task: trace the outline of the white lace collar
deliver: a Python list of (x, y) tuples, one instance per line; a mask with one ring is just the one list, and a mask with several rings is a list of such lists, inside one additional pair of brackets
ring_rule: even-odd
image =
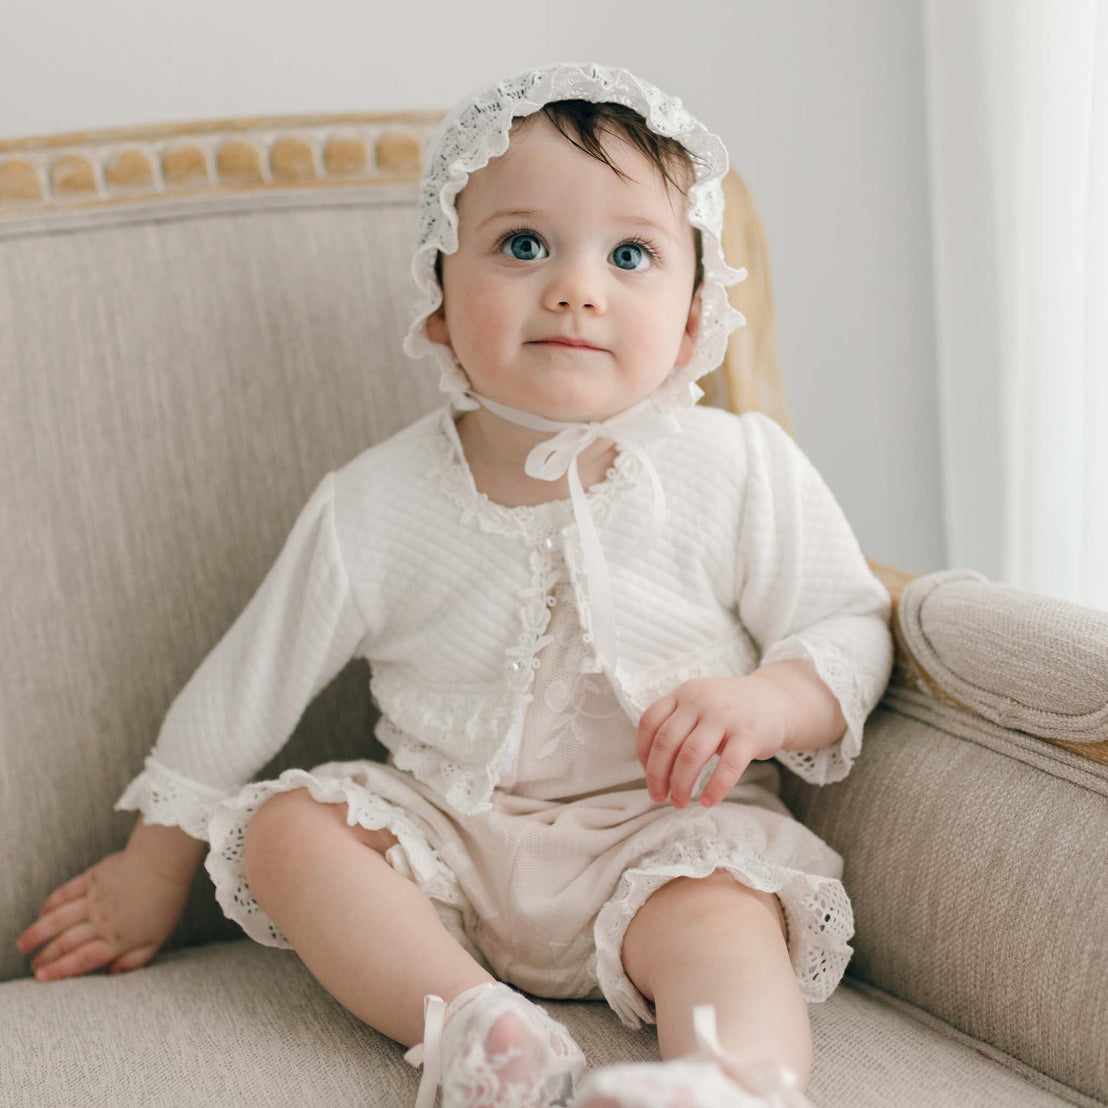
[[(448, 404), (441, 409), (434, 421), (434, 432), (429, 438), (433, 456), (432, 474), (437, 480), (440, 488), (462, 511), (461, 523), (475, 522), (485, 532), (517, 537), (533, 545), (574, 521), (572, 500), (568, 498), (531, 505), (507, 506), (491, 500), (487, 494), (478, 491), (455, 424), (453, 408)], [(617, 445), (616, 458), (603, 479), (591, 486), (585, 494), (594, 518), (602, 520), (611, 505), (637, 484), (643, 468), (638, 459)]]

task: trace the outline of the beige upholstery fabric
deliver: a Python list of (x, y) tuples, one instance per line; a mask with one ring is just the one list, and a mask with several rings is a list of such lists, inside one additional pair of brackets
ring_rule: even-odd
[(1108, 966), (1102, 954), (1108, 949), (1108, 841), (1108, 769), (1019, 733), (1010, 732), (920, 694), (893, 686), (867, 723), (863, 754), (845, 781), (818, 789), (791, 776), (783, 780), (782, 797), (797, 816), (844, 856), (844, 881), (854, 905), (856, 935), (849, 973), (917, 1006), (1087, 1095), (1108, 1099)]
[(997, 724), (1049, 739), (1063, 738), (1080, 742), (1108, 741), (1108, 612), (991, 582), (981, 574), (967, 570), (952, 570), (918, 579), (904, 591), (898, 610), (899, 625), (916, 660), (940, 690)]
[[(154, 222), (141, 206), (0, 223), (0, 430), (5, 478), (0, 489), (0, 574), (5, 633), (0, 640), (0, 822), (0, 935), (16, 936), (52, 889), (124, 841), (135, 816), (110, 810), (151, 746), (169, 703), (259, 585), (303, 503), (323, 474), (440, 403), (435, 371), (422, 372), (399, 351), (407, 303), (406, 267), (414, 231), (414, 185), (161, 204)], [(274, 765), (303, 764), (365, 755), (370, 727), (366, 666), (350, 665)], [(194, 911), (182, 939), (229, 934), (202, 872)], [(0, 979), (26, 972), (24, 960), (7, 941), (0, 946)], [(33, 828), (50, 839), (49, 851), (36, 850)]]
[[(415, 186), (374, 185), (112, 203), (86, 211), (0, 219), (0, 436), (0, 574), (4, 635), (0, 643), (0, 979), (25, 977), (28, 965), (12, 944), (54, 888), (124, 842), (135, 818), (110, 808), (141, 765), (170, 702), (258, 586), (310, 491), (323, 474), (439, 403), (436, 372), (402, 357)], [(1059, 1103), (1047, 1076), (1107, 1103), (1108, 982), (1102, 953), (1108, 948), (1106, 769), (1024, 734), (894, 688), (868, 724), (862, 758), (845, 782), (817, 790), (783, 773), (786, 801), (843, 856), (857, 920), (853, 973), (983, 1041), (974, 1046), (847, 984), (824, 1005), (811, 1008), (817, 1051), (811, 1094), (824, 1107)], [(416, 1085), (397, 1048), (358, 1023), (326, 995), (292, 954), (241, 942), (182, 950), (180, 946), (242, 934), (220, 912), (201, 868), (182, 928), (150, 967), (115, 979), (99, 974), (44, 986), (22, 979), (0, 986), (0, 1105), (76, 1102), (99, 1104), (354, 1103), (402, 1104)], [(1024, 627), (1006, 595), (981, 625), (976, 595), (946, 607), (924, 605), (921, 625), (945, 665), (991, 695), (1077, 718), (1097, 709), (1078, 673), (1105, 674), (1104, 645), (1095, 619), (1050, 618), (1064, 668), (1052, 668), (1049, 699), (1032, 661), (1048, 648), (1042, 623), (1028, 626), (1018, 665), (978, 664), (997, 627)], [(373, 723), (364, 663), (352, 663), (307, 711), (288, 747), (257, 775), (272, 778), (285, 768), (366, 755)], [(652, 1029), (634, 1039), (602, 1005), (583, 1007), (570, 1026), (595, 1061), (649, 1056)]]
[[(83, 1104), (128, 1108), (204, 1108), (233, 1105), (310, 1108), (357, 1104), (361, 1108), (404, 1108), (414, 1102), (419, 1074), (403, 1061), (403, 1048), (350, 1016), (311, 976), (296, 955), (243, 940), (165, 954), (146, 968), (116, 979), (100, 975), (38, 987), (32, 982), (13, 982), (0, 991), (0, 1040), (5, 1064), (0, 1087), (0, 1106)], [(965, 1042), (921, 1022), (877, 997), (844, 984), (826, 1004), (811, 1008), (817, 1060), (809, 1093), (818, 1105), (880, 1108), (901, 1104), (921, 1108), (1043, 1108), (1082, 1101), (1033, 1075), (1034, 1083), (994, 1063)], [(545, 1008), (570, 1029), (593, 1067), (618, 1060), (639, 1061), (658, 1058), (654, 1029), (645, 1027), (634, 1033), (621, 1025), (602, 1002), (542, 1001)]]

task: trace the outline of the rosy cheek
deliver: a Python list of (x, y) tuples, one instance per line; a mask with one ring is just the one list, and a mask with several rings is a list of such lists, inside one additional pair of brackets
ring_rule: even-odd
[(481, 290), (475, 290), (476, 294), (470, 297), (469, 308), (475, 329), (479, 330), (482, 341), (495, 344), (500, 341), (519, 324), (511, 298), (494, 286), (487, 286)]
[(483, 363), (495, 363), (498, 359), (498, 352), (503, 349), (512, 326), (510, 314), (502, 296), (498, 297), (495, 289), (484, 287), (471, 287), (456, 301), (457, 309), (456, 317), (459, 322), (452, 331), (455, 341), (455, 348), (464, 362), (479, 360)]

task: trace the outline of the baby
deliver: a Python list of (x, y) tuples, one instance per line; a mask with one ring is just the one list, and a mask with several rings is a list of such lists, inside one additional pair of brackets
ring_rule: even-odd
[[(778, 761), (816, 784), (842, 779), (860, 749), (863, 724), (891, 675), (890, 604), (828, 488), (790, 437), (767, 416), (699, 407), (696, 379), (716, 367), (741, 316), (728, 305), (725, 286), (743, 277), (721, 255), (723, 146), (674, 99), (622, 69), (564, 64), (525, 72), (466, 98), (439, 127), (423, 178), (414, 276), (420, 299), (404, 349), (436, 357), (450, 402), (321, 479), (255, 596), (173, 702), (146, 765), (115, 807), (142, 811), (127, 846), (56, 890), (18, 941), (42, 981), (109, 966), (113, 974), (147, 964), (175, 928), (202, 857), (224, 912), (260, 943), (294, 949), (321, 984), (357, 1017), (409, 1048), (405, 1059), (424, 1068), (416, 1108), (430, 1108), (440, 1083), (444, 1108), (573, 1105), (588, 1108), (803, 1104), (812, 1051), (806, 1005), (832, 993), (850, 959), (853, 924), (838, 855), (791, 816), (778, 797)], [(335, 762), (248, 783), (285, 742), (307, 704), (354, 655), (369, 659), (387, 762)], [(583, 1078), (585, 1059), (565, 1028), (519, 990), (544, 998), (603, 998), (629, 1028), (656, 1021), (662, 1062), (605, 1066)]]

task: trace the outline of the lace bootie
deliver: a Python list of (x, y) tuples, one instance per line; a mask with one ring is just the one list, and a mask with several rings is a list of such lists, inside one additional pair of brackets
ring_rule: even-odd
[(572, 1100), (575, 1082), (585, 1067), (585, 1057), (564, 1026), (508, 985), (500, 982), (487, 982), (460, 993), (448, 1005), (440, 996), (428, 995), (424, 1000), (425, 1022), (423, 1042), (411, 1048), (403, 1057), (414, 1066), (424, 1066), (415, 1108), (433, 1108), (436, 1088), (442, 1083), (442, 1108), (553, 1108)]
[(718, 1040), (714, 1005), (701, 1005), (693, 1009), (694, 1032), (699, 1048), (699, 1055), (669, 1061), (613, 1065), (591, 1072), (582, 1083), (572, 1108), (816, 1108), (800, 1091), (798, 1077), (788, 1067), (772, 1063), (739, 1065), (724, 1053)]

